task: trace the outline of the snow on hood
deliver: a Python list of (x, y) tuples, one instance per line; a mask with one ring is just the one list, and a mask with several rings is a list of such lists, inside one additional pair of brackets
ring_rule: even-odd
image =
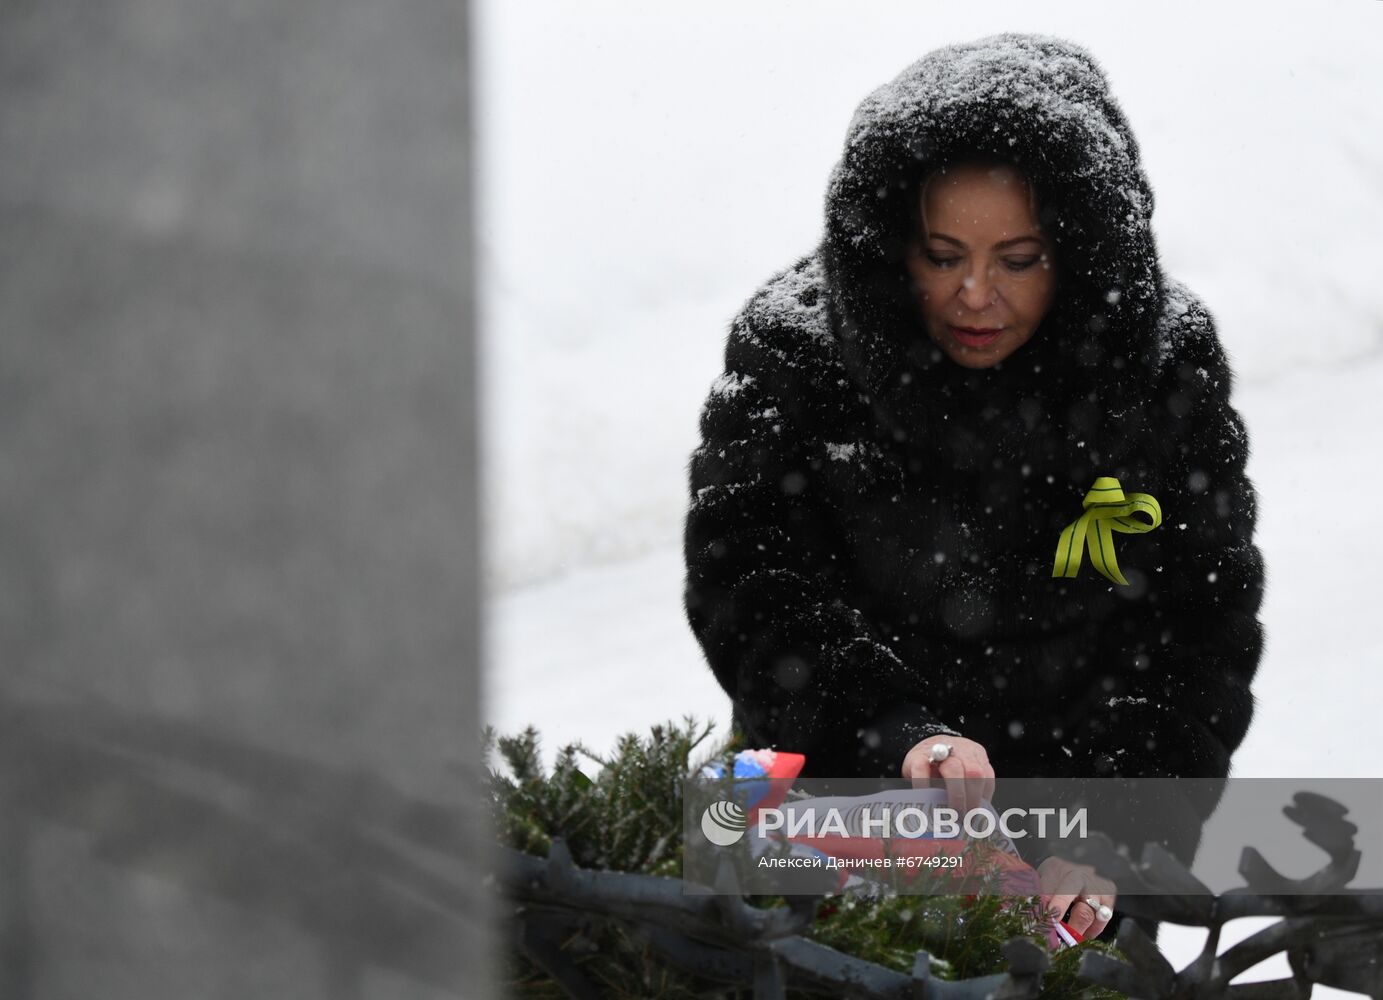
[(1156, 329), (1164, 292), (1150, 221), (1155, 199), (1140, 163), (1138, 146), (1098, 64), (1082, 47), (1045, 35), (1006, 33), (934, 50), (866, 97), (852, 117), (843, 154), (829, 180), (822, 259), (845, 355), (871, 390), (908, 367), (925, 370), (941, 361), (922, 328), (903, 261), (921, 179), (938, 165), (973, 154), (1004, 157), (1018, 166), (1037, 187), (1042, 224), (1054, 240), (1059, 277), (1057, 300), (1036, 337), (1014, 359), (1061, 354), (1087, 368), (1115, 369), (1124, 379), (1144, 381), (1158, 351)]

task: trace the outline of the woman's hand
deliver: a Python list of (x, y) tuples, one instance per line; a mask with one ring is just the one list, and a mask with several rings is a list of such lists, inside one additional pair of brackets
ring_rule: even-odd
[[(902, 777), (913, 780), (914, 787), (926, 784), (932, 777), (940, 777), (946, 781), (948, 805), (957, 810), (962, 819), (970, 811), (979, 807), (981, 799), (992, 801), (995, 785), (995, 773), (989, 761), (985, 748), (978, 742), (961, 737), (940, 734), (920, 741), (907, 753), (902, 766)], [(938, 763), (932, 763), (930, 759), (932, 747), (939, 743), (951, 746), (950, 756)]]
[[(1094, 867), (1074, 863), (1054, 856), (1042, 861), (1037, 870), (1042, 888), (1041, 898), (1043, 907), (1056, 919), (1062, 919), (1085, 939), (1095, 937), (1104, 930), (1112, 916), (1100, 919), (1099, 906), (1113, 907), (1117, 897), (1115, 883), (1096, 874)], [(1086, 900), (1095, 900), (1094, 906)]]

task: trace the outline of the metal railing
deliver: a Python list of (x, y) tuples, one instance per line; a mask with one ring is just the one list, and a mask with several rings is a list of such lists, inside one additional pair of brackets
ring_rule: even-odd
[[(1109, 840), (1096, 833), (1090, 863), (1120, 886), (1124, 919), (1114, 942), (1127, 961), (1093, 950), (1080, 956), (1079, 980), (1147, 1000), (1305, 1000), (1316, 983), (1383, 998), (1383, 889), (1350, 889), (1361, 856), (1354, 843), (1355, 828), (1338, 802), (1312, 793), (1299, 793), (1284, 811), (1330, 859), (1326, 866), (1303, 880), (1284, 877), (1253, 847), (1243, 849), (1239, 869), (1245, 886), (1215, 896), (1165, 849), (1148, 844), (1139, 863), (1116, 852)], [(786, 905), (761, 910), (734, 894), (686, 895), (680, 879), (583, 869), (574, 865), (565, 844), (556, 839), (546, 859), (504, 848), (499, 883), (513, 906), (514, 943), (572, 997), (583, 1000), (603, 995), (582, 970), (581, 955), (561, 944), (593, 921), (617, 921), (669, 965), (705, 980), (751, 989), (755, 1000), (782, 1000), (789, 990), (868, 1000), (1020, 1000), (1038, 997), (1051, 958), (1031, 939), (1015, 938), (1006, 945), (1007, 973), (947, 981), (930, 975), (930, 955), (920, 951), (908, 975), (843, 953), (805, 938), (820, 897), (788, 897)], [(1133, 918), (1208, 928), (1200, 955), (1177, 971)], [(1231, 920), (1266, 916), (1283, 918), (1219, 954), (1222, 929)], [(1236, 985), (1233, 979), (1277, 954), (1286, 954), (1290, 977)]]

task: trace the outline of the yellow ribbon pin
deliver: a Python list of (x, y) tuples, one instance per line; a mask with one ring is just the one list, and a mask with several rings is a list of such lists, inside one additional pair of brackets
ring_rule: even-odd
[(1057, 546), (1053, 577), (1075, 578), (1078, 574), (1084, 550), (1088, 542), (1092, 564), (1097, 571), (1116, 584), (1128, 585), (1118, 566), (1113, 541), (1113, 533), (1142, 534), (1157, 528), (1162, 523), (1162, 512), (1158, 502), (1152, 495), (1133, 493), (1125, 495), (1118, 480), (1112, 477), (1099, 477), (1084, 498), (1082, 516), (1063, 530)]

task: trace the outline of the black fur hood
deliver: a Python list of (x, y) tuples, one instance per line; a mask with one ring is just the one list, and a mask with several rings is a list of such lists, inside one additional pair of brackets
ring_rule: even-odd
[[(1147, 398), (1166, 337), (1158, 325), (1169, 306), (1151, 229), (1154, 199), (1130, 128), (1095, 60), (1081, 48), (1054, 37), (1008, 33), (935, 50), (866, 97), (849, 125), (844, 154), (831, 175), (820, 256), (842, 354), (857, 383), (900, 436), (925, 431), (938, 404), (952, 415), (1000, 381), (1018, 396), (1035, 397), (1048, 409), (1085, 398), (1092, 413), (1107, 414)], [(992, 371), (971, 372), (947, 361), (925, 333), (903, 262), (921, 179), (935, 167), (973, 154), (998, 156), (1016, 164), (1037, 188), (1042, 224), (1055, 246), (1060, 286), (1055, 303), (1033, 340)], [(1025, 438), (1025, 428), (1015, 424), (1007, 433)], [(1077, 437), (1089, 437), (1090, 426), (1075, 428)], [(963, 466), (963, 453), (949, 456)]]

